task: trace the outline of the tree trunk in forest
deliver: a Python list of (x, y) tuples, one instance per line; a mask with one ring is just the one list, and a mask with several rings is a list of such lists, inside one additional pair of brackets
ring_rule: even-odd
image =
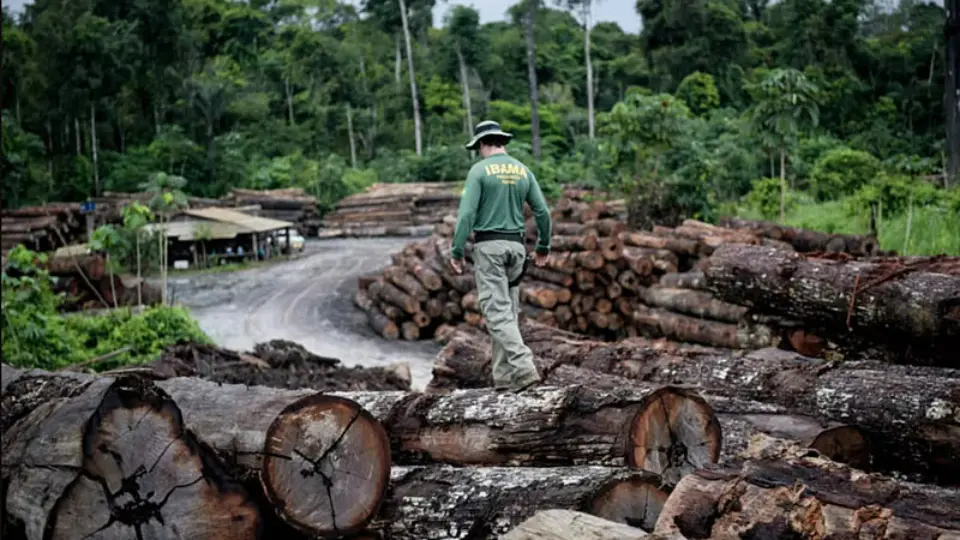
[(746, 462), (741, 468), (698, 471), (684, 478), (672, 492), (661, 512), (654, 532), (660, 534), (681, 534), (689, 538), (908, 538), (912, 540), (934, 540), (960, 537), (960, 490), (910, 484), (889, 478), (865, 475), (848, 467), (820, 458), (794, 458), (781, 460), (759, 460)]
[(893, 352), (898, 362), (923, 363), (960, 367), (956, 347), (960, 334), (960, 261), (953, 259), (930, 259), (876, 258), (847, 261), (828, 260), (761, 246), (725, 245), (716, 250), (703, 267), (708, 289), (719, 299), (747, 306), (756, 314), (771, 315), (803, 322), (811, 332), (841, 344), (852, 338), (869, 341), (873, 345), (881, 344)]
[(395, 35), (395, 68), (394, 72), (395, 78), (395, 82), (399, 88), (402, 83), (401, 77), (402, 65), (401, 38), (399, 35)]
[(592, 9), (592, 0), (583, 1), (584, 29), (584, 47), (586, 71), (586, 80), (588, 115), (588, 133), (591, 140), (595, 139), (595, 117), (594, 102), (595, 94), (593, 81), (594, 77), (591, 55)]
[(525, 20), (525, 36), (529, 92), (531, 104), (531, 125), (532, 151), (535, 159), (539, 160), (541, 156), (541, 143), (539, 113), (538, 82), (536, 70), (536, 48), (535, 33), (537, 13), (539, 8), (540, 0), (527, 0), (528, 4)]
[(80, 123), (78, 117), (74, 116), (74, 128), (75, 140), (76, 154), (77, 156), (82, 155), (82, 147), (81, 138)]
[[(742, 356), (732, 352), (667, 349), (642, 340), (630, 339), (615, 343), (589, 341), (578, 335), (531, 322), (523, 322), (521, 328), (525, 341), (532, 349), (541, 375), (546, 378), (560, 365), (571, 365), (653, 383), (693, 385), (709, 390), (709, 394), (777, 404), (790, 413), (855, 425), (869, 435), (877, 468), (923, 474), (937, 482), (960, 476), (960, 370), (919, 366), (907, 366), (866, 361), (837, 363), (804, 357), (777, 349), (761, 349)], [(428, 390), (492, 386), (488, 355), (476, 353), (476, 342), (489, 344), (489, 337), (478, 334), (465, 339), (453, 339), (438, 355)], [(462, 345), (467, 340), (475, 342), (468, 347)]]
[(960, 0), (943, 0), (946, 13), (946, 29), (945, 33), (946, 47), (946, 81), (944, 93), (944, 102), (947, 131), (947, 155), (948, 159), (947, 174), (947, 187), (957, 184), (960, 179)]
[(786, 201), (787, 195), (786, 167), (786, 148), (781, 145), (780, 152), (780, 186), (781, 190), (780, 199), (780, 223), (785, 224)]
[(348, 132), (348, 136), (350, 148), (351, 162), (351, 166), (356, 169), (357, 165), (357, 153), (355, 135), (353, 126), (352, 111), (352, 106), (348, 103), (346, 106), (346, 113)]
[(3, 481), (7, 489), (5, 504), (6, 520), (22, 523), (25, 538), (30, 540), (96, 537), (106, 539), (137, 538), (172, 538), (255, 539), (262, 519), (256, 504), (241, 486), (231, 481), (213, 456), (182, 423), (185, 416), (167, 393), (139, 379), (92, 378), (76, 374), (54, 375), (10, 381), (8, 368), (4, 365), (3, 414)]
[(401, 18), (406, 48), (411, 93), (411, 97), (413, 108), (416, 152), (418, 156), (422, 155), (422, 139), (420, 109), (416, 85), (412, 46), (405, 0), (397, 0), (401, 11)]
[(461, 81), (462, 85), (463, 101), (466, 114), (466, 128), (465, 130), (468, 135), (472, 132), (473, 127), (472, 108), (472, 103), (469, 85), (468, 72), (465, 60), (459, 46), (455, 44), (455, 50), (458, 61)]
[(97, 141), (96, 128), (96, 109), (95, 104), (91, 103), (90, 108), (91, 119), (90, 120), (91, 146), (92, 161), (94, 178), (94, 196), (96, 197), (100, 195), (100, 184)]
[(555, 509), (579, 510), (616, 522), (649, 527), (655, 523), (667, 495), (659, 486), (659, 478), (647, 472), (594, 466), (576, 467), (467, 467), (395, 467), (391, 472), (391, 489), (381, 511), (369, 528), (385, 533), (388, 538), (422, 539), (433, 538), (494, 538), (505, 533), (540, 510)]
[(288, 113), (288, 120), (290, 125), (294, 127), (295, 123), (293, 97), (291, 88), (289, 75), (284, 76), (284, 89)]

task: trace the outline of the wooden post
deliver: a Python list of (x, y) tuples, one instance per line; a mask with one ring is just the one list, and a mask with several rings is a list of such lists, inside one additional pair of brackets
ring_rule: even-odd
[(290, 227), (285, 228), (286, 242), (286, 247), (288, 259), (292, 259), (293, 255), (293, 250), (291, 240)]
[(254, 233), (253, 236), (253, 245), (252, 243), (253, 251), (253, 257), (254, 261), (258, 261), (259, 259), (258, 246), (258, 239), (259, 233)]

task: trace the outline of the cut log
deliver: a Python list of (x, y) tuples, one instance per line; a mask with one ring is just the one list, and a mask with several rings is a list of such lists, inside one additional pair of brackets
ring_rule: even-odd
[[(538, 284), (527, 282), (520, 285), (520, 296), (523, 301), (544, 309), (552, 309), (558, 304), (558, 299), (557, 288), (550, 287), (545, 284)], [(569, 294), (569, 289), (560, 289), (565, 291)]]
[(875, 475), (869, 475), (825, 459), (799, 458), (780, 461), (760, 460), (746, 462), (740, 469), (703, 470), (685, 477), (674, 490), (661, 512), (655, 531), (661, 534), (679, 533), (690, 538), (899, 538), (915, 540), (941, 540), (960, 537), (960, 490), (907, 484)]
[(871, 256), (879, 254), (880, 247), (875, 237), (868, 235), (861, 236), (857, 235), (832, 234), (790, 227), (763, 221), (748, 220), (740, 218), (726, 217), (720, 219), (720, 225), (731, 228), (747, 230), (759, 236), (786, 242), (799, 252), (840, 252), (849, 253), (856, 256)]
[(411, 321), (406, 321), (402, 323), (400, 328), (403, 339), (407, 341), (415, 341), (420, 339), (420, 328), (415, 322)]
[(598, 249), (598, 238), (592, 234), (585, 236), (555, 236), (551, 238), (551, 249), (564, 252), (587, 251), (593, 251)]
[(639, 296), (642, 302), (649, 306), (661, 308), (678, 313), (725, 322), (736, 323), (747, 313), (747, 308), (718, 300), (708, 293), (692, 290), (655, 286), (639, 290)]
[(696, 255), (698, 246), (696, 241), (677, 236), (657, 235), (652, 233), (642, 232), (622, 232), (619, 236), (626, 246), (668, 250), (679, 255), (692, 256)]
[(440, 291), (443, 287), (443, 282), (441, 277), (431, 269), (416, 259), (410, 258), (405, 258), (404, 264), (413, 274), (420, 283), (429, 291)]
[(599, 251), (605, 261), (615, 261), (619, 259), (623, 250), (623, 245), (618, 236), (612, 236), (608, 237), (605, 237), (600, 240)]
[(501, 536), (501, 540), (582, 540), (586, 539), (595, 540), (641, 540), (646, 539), (650, 536), (641, 529), (621, 524), (584, 513), (568, 510), (547, 510), (538, 512), (505, 535)]
[(383, 275), (388, 279), (402, 291), (419, 301), (424, 301), (429, 298), (429, 294), (424, 286), (404, 267), (393, 266), (383, 270)]
[[(436, 449), (430, 452), (432, 460), (456, 463), (611, 464), (626, 463), (661, 475), (666, 483), (674, 483), (683, 475), (704, 464), (716, 462), (720, 454), (721, 433), (712, 409), (699, 397), (679, 388), (632, 384), (621, 390), (609, 386), (603, 391), (588, 390), (587, 382), (566, 378), (562, 385), (583, 384), (579, 386), (542, 387), (527, 391), (516, 401), (506, 395), (491, 403), (480, 398), (491, 395), (488, 389), (479, 394), (454, 393), (444, 402), (420, 408), (424, 415), (435, 408), (453, 415), (427, 432), (424, 421), (414, 422), (408, 427), (388, 423), (390, 433), (413, 433), (416, 441), (428, 440)], [(452, 339), (440, 354), (445, 364), (435, 365), (435, 371), (447, 369), (454, 363), (489, 371), (489, 345), (480, 346), (477, 339), (458, 337)], [(473, 460), (441, 458), (442, 452), (462, 447), (456, 441), (486, 441), (476, 445)], [(513, 448), (509, 433), (524, 433), (523, 444)], [(474, 419), (468, 417), (471, 411), (483, 411)], [(378, 407), (364, 405), (371, 411)], [(425, 418), (439, 418), (435, 413)], [(529, 422), (530, 429), (520, 429)]]
[(671, 288), (699, 290), (706, 290), (706, 279), (702, 271), (689, 271), (681, 273), (667, 273), (660, 277), (659, 284), (664, 287)]
[[(720, 462), (731, 463), (753, 455), (748, 453), (749, 443), (760, 435), (790, 441), (802, 448), (811, 448), (836, 461), (862, 468), (869, 466), (871, 459), (868, 437), (856, 427), (832, 422), (822, 422), (809, 416), (790, 414), (785, 408), (767, 403), (708, 394), (700, 394), (716, 414), (722, 434)], [(568, 365), (560, 365), (549, 371), (544, 380), (544, 384), (557, 385), (580, 384), (595, 390), (622, 390), (632, 388), (648, 388), (649, 384), (609, 374)], [(669, 392), (672, 398), (683, 397), (682, 393)]]
[(374, 303), (364, 291), (359, 290), (355, 293), (354, 304), (366, 313), (368, 324), (382, 337), (389, 340), (396, 340), (399, 336), (399, 329), (394, 321), (387, 317), (383, 312), (378, 309)]
[[(258, 539), (262, 518), (255, 503), (241, 486), (229, 479), (212, 454), (185, 428), (180, 407), (164, 392), (146, 381), (130, 377), (114, 378), (29, 372), (6, 384), (3, 394), (3, 483), (6, 487), (5, 520), (21, 523), (22, 537), (31, 540), (95, 537), (104, 539), (167, 538)], [(11, 376), (11, 370), (5, 369), (4, 378)]]
[(546, 268), (542, 268), (530, 265), (526, 274), (535, 279), (568, 288), (572, 286), (574, 282), (574, 276), (568, 273), (563, 272)]
[(589, 252), (579, 252), (570, 254), (577, 265), (590, 270), (598, 270), (604, 267), (607, 259), (605, 259), (603, 252), (597, 251), (591, 251)]
[(858, 339), (869, 339), (895, 351), (902, 361), (960, 367), (957, 345), (960, 341), (960, 258), (929, 258), (903, 264), (896, 261), (829, 261), (764, 247), (731, 245), (722, 247), (708, 260), (704, 271), (709, 289), (720, 299), (748, 306), (758, 313), (775, 315), (802, 321), (808, 329), (826, 338), (841, 341), (852, 331)]
[(417, 313), (420, 309), (420, 304), (417, 299), (403, 292), (392, 284), (382, 280), (378, 280), (368, 286), (368, 293), (372, 296), (397, 307), (410, 314)]
[(638, 524), (649, 523), (657, 509), (648, 502), (658, 489), (658, 479), (650, 473), (613, 468), (590, 466), (573, 468), (536, 467), (532, 468), (499, 467), (479, 468), (425, 467), (395, 467), (391, 473), (391, 490), (382, 510), (370, 528), (385, 534), (389, 538), (425, 539), (430, 538), (497, 538), (541, 510), (553, 509), (586, 510), (603, 518)]
[(657, 335), (676, 341), (702, 344), (714, 347), (734, 349), (753, 349), (773, 346), (771, 333), (741, 331), (737, 325), (691, 317), (659, 309), (653, 309), (638, 305), (633, 314), (633, 320), (637, 325), (650, 331)]
[[(782, 405), (786, 412), (856, 426), (869, 436), (875, 467), (879, 470), (896, 470), (919, 474), (932, 481), (951, 482), (960, 475), (960, 370), (868, 362), (833, 363), (775, 349), (762, 349), (742, 355), (730, 352), (666, 349), (653, 343), (634, 340), (611, 343), (591, 341), (575, 334), (525, 321), (520, 327), (525, 341), (533, 350), (541, 374), (546, 377), (555, 366), (566, 364), (662, 384), (698, 385), (713, 394)], [(444, 349), (438, 357), (430, 388), (484, 387), (492, 385), (489, 372), (483, 363)]]
[(627, 247), (622, 249), (622, 255), (631, 260), (641, 258), (645, 258), (649, 260), (653, 268), (660, 274), (677, 272), (679, 261), (676, 254), (669, 250), (633, 247)]

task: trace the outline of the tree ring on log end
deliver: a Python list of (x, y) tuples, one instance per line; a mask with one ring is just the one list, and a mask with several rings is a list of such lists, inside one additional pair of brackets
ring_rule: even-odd
[(859, 469), (868, 469), (871, 459), (871, 451), (868, 437), (856, 426), (842, 425), (822, 430), (810, 443), (809, 446), (823, 455), (835, 461), (846, 464)]
[(631, 445), (625, 458), (630, 466), (659, 474), (667, 485), (674, 485), (684, 476), (701, 467), (718, 461), (722, 442), (721, 427), (711, 406), (694, 391), (668, 386), (659, 389), (644, 398), (639, 411), (629, 425), (629, 440)]
[(342, 397), (318, 394), (305, 397), (287, 406), (277, 417), (266, 432), (261, 481), (267, 496), (288, 523), (306, 533), (327, 537), (335, 537), (360, 531), (376, 515), (388, 487), (391, 464), (391, 455), (388, 435), (378, 421), (356, 402)]
[(653, 475), (638, 475), (628, 479), (614, 481), (599, 491), (597, 496), (593, 498), (586, 512), (591, 514), (612, 521), (636, 527), (648, 532), (653, 530), (669, 494), (668, 490), (663, 487), (661, 479)]
[(44, 540), (91, 538), (102, 540), (138, 538), (168, 539), (193, 538), (235, 540), (259, 538), (262, 523), (258, 508), (241, 486), (228, 480), (218, 463), (183, 425), (181, 411), (167, 394), (144, 379), (124, 377), (113, 383), (103, 396), (100, 403), (85, 425), (83, 433), (83, 462), (79, 473), (55, 504), (44, 532)]

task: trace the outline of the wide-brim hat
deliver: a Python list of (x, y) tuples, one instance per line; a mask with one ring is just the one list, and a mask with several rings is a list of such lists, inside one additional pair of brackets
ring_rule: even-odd
[(469, 150), (475, 150), (481, 139), (491, 136), (499, 136), (504, 137), (508, 140), (513, 139), (513, 134), (502, 131), (500, 124), (494, 121), (487, 120), (476, 125), (473, 137), (464, 147)]

